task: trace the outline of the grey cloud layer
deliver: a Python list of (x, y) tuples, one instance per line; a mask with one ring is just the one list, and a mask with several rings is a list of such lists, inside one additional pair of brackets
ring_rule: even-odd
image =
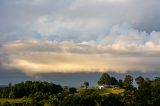
[(18, 69), (28, 74), (31, 73), (58, 72), (102, 71), (113, 70), (124, 72), (128, 70), (134, 70), (149, 71), (151, 70), (156, 71), (160, 69), (160, 54), (160, 17), (159, 10), (160, 0), (67, 0), (16, 0), (1, 0), (0, 3), (0, 66), (11, 69)]
[(21, 70), (27, 74), (30, 75), (37, 73), (60, 72), (64, 72), (68, 73), (73, 72), (99, 72), (110, 71), (112, 70), (118, 72), (124, 72), (129, 71), (138, 70), (146, 72), (151, 71), (158, 71), (160, 67), (159, 62), (160, 64), (160, 40), (158, 40), (158, 35), (159, 37), (160, 32), (153, 32), (149, 35), (144, 32), (138, 32), (134, 30), (129, 33), (125, 35), (124, 34), (114, 35), (108, 35), (102, 39), (102, 42), (106, 39), (106, 40), (110, 39), (110, 43), (102, 43), (97, 43), (97, 41), (80, 42), (68, 41), (50, 41), (44, 40), (17, 41), (6, 43), (2, 46), (3, 50), (6, 54), (5, 60), (9, 61), (3, 61), (3, 67), (11, 69), (17, 69)]
[(0, 24), (1, 22), (0, 30), (1, 34), (0, 39), (1, 37), (1, 41), (9, 41), (19, 39), (52, 39), (63, 40), (70, 39), (82, 41), (85, 40), (95, 39), (99, 36), (109, 33), (111, 27), (115, 25), (121, 25), (126, 23), (139, 30), (144, 30), (147, 32), (151, 32), (155, 30), (160, 31), (159, 23), (160, 24), (159, 17), (160, 19), (159, 8), (160, 3), (159, 0), (118, 0), (72, 0), (68, 1), (64, 0), (30, 0), (32, 1), (24, 0), (2, 0), (0, 10)]

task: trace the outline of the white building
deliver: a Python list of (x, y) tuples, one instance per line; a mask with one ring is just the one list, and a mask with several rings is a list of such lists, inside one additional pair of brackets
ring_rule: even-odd
[(112, 86), (109, 85), (99, 85), (98, 88), (100, 89), (104, 88), (108, 88)]

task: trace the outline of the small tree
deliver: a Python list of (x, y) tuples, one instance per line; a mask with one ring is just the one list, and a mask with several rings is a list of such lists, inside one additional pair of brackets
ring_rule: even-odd
[(120, 79), (119, 78), (118, 85), (121, 87), (123, 87), (123, 81)]
[(77, 89), (75, 88), (69, 88), (69, 92), (74, 94), (75, 93), (77, 92)]
[(86, 89), (87, 88), (89, 87), (89, 82), (84, 82), (83, 85)]
[(97, 83), (99, 84), (97, 85), (107, 85), (105, 84), (111, 85), (111, 78), (108, 73), (106, 73), (102, 74), (102, 75)]
[(141, 88), (144, 82), (144, 78), (140, 76), (135, 79), (135, 80), (138, 86), (138, 88)]
[(111, 85), (118, 85), (118, 82), (116, 78), (115, 77), (111, 77)]
[(16, 97), (14, 92), (12, 90), (9, 94), (9, 98), (15, 98)]
[(130, 75), (126, 75), (125, 79), (124, 80), (124, 88), (127, 90), (132, 90), (133, 88), (133, 77)]

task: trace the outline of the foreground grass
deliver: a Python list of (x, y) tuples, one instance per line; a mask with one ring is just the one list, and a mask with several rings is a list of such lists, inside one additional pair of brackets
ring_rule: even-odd
[(6, 103), (4, 102), (15, 103), (29, 103), (33, 100), (27, 98), (23, 99), (25, 98), (16, 99), (2, 98), (0, 98), (0, 103)]

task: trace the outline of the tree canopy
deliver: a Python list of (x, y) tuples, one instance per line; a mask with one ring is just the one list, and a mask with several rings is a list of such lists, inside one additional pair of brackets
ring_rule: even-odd
[(130, 75), (126, 75), (124, 81), (124, 88), (130, 90), (133, 88), (133, 77)]
[(118, 85), (118, 82), (116, 78), (115, 77), (111, 77), (108, 73), (103, 73), (98, 82), (97, 81), (98, 85)]
[[(123, 80), (119, 80), (118, 83), (123, 89), (124, 87), (124, 92), (122, 92), (118, 94), (106, 93), (105, 91), (109, 89), (101, 89), (103, 90), (95, 88), (84, 89), (71, 87), (71, 88), (67, 87), (63, 87), (59, 85), (53, 83), (37, 81), (29, 81), (23, 82), (16, 84), (10, 84), (6, 87), (1, 87), (0, 90), (0, 99), (5, 98), (1, 100), (4, 100), (10, 98), (15, 99), (17, 98), (22, 100), (22, 102), (13, 103), (11, 102), (7, 102), (1, 103), (1, 101), (0, 100), (0, 105), (5, 106), (42, 106), (47, 103), (50, 106), (160, 106), (160, 78), (158, 77), (153, 78), (155, 79), (143, 78), (142, 76), (138, 76), (135, 80), (137, 83), (139, 87), (134, 89), (133, 84), (133, 77), (130, 75), (126, 75), (126, 76), (123, 83)], [(102, 79), (107, 76), (112, 81), (111, 84), (115, 83), (116, 82), (114, 77), (110, 77), (109, 74), (104, 74)], [(87, 87), (89, 86), (89, 82), (84, 82), (83, 84)], [(105, 92), (103, 93), (105, 94), (100, 94), (101, 91)]]

